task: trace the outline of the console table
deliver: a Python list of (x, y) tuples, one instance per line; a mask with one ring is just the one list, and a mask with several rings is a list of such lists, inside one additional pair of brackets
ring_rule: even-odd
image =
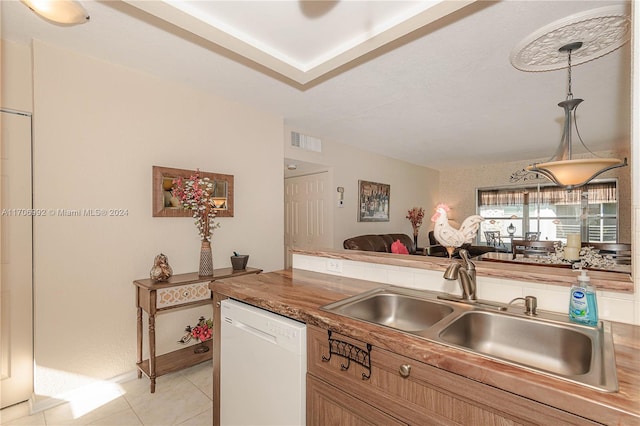
[[(237, 276), (260, 273), (263, 269), (249, 268), (241, 270), (234, 270), (230, 268), (215, 269), (212, 277), (202, 277), (195, 273), (189, 273), (173, 275), (167, 281), (155, 282), (150, 279), (141, 279), (133, 281), (136, 288), (137, 326), (137, 358), (138, 378), (142, 378), (142, 372), (150, 379), (150, 392), (155, 393), (156, 377), (212, 359), (212, 350), (202, 353), (194, 353), (193, 345), (156, 357), (155, 329), (155, 316), (160, 313), (180, 308), (211, 304), (212, 295), (208, 285), (212, 281)], [(143, 309), (148, 315), (148, 325), (149, 359), (142, 360), (143, 342)], [(204, 342), (211, 349), (213, 339)]]

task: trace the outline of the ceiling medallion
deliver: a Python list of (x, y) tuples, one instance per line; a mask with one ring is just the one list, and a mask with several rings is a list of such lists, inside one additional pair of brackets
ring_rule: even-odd
[(566, 55), (559, 51), (559, 47), (576, 40), (581, 40), (583, 44), (582, 48), (573, 55), (573, 65), (578, 65), (603, 56), (617, 49), (629, 41), (631, 33), (631, 19), (623, 5), (598, 8), (568, 16), (543, 27), (528, 36), (515, 46), (510, 55), (510, 60), (513, 66), (519, 70), (533, 72), (557, 70), (567, 68)]

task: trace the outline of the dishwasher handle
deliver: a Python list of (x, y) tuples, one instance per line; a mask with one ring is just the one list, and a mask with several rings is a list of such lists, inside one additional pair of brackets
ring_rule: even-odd
[(277, 340), (275, 336), (266, 332), (256, 328), (237, 320), (228, 317), (224, 317), (224, 322), (243, 331), (253, 335), (260, 338), (273, 344), (277, 344)]

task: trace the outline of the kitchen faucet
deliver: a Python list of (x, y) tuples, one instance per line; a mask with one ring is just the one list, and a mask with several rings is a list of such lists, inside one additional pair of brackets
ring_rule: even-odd
[(468, 301), (474, 302), (477, 300), (476, 293), (476, 272), (474, 263), (470, 261), (468, 251), (465, 249), (460, 249), (459, 254), (462, 260), (462, 263), (458, 262), (453, 263), (448, 266), (444, 274), (444, 278), (448, 280), (458, 280), (462, 290), (462, 299)]

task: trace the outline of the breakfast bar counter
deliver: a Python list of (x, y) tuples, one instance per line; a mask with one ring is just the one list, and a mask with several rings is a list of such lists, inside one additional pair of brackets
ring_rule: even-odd
[(284, 270), (262, 274), (237, 277), (211, 282), (210, 287), (214, 294), (214, 303), (228, 297), (271, 311), (320, 328), (351, 337), (461, 376), (564, 411), (582, 416), (602, 424), (640, 424), (640, 327), (621, 323), (612, 323), (619, 390), (609, 393), (596, 390), (447, 346), (389, 328), (356, 320), (321, 310), (321, 306), (370, 290), (386, 285), (378, 283), (319, 273), (297, 270)]

